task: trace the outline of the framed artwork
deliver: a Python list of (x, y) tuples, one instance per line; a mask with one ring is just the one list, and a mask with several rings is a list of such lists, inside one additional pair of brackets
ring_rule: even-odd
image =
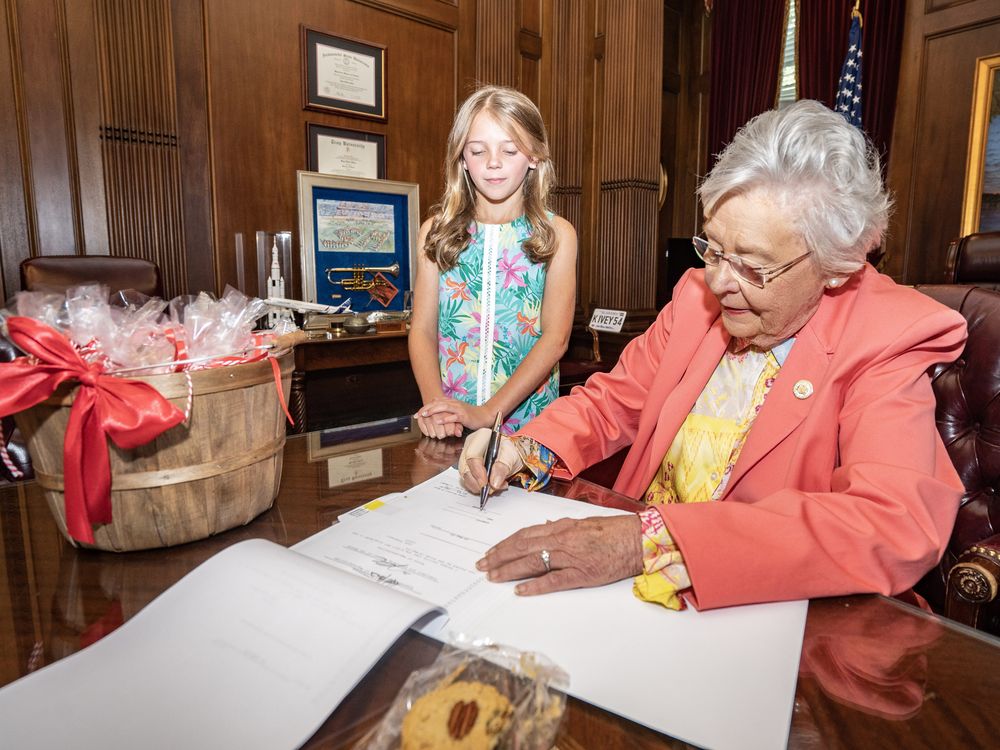
[(964, 195), (961, 234), (965, 235), (978, 232), (1000, 231), (1000, 55), (978, 58), (974, 82), (972, 111)]
[(380, 120), (386, 120), (385, 73), (386, 50), (383, 46), (348, 38), (328, 34), (302, 26), (304, 108), (338, 113)]
[(350, 177), (356, 177), (370, 179), (384, 179), (386, 175), (385, 158), (385, 136), (380, 134), (325, 126), (312, 123), (307, 123), (307, 169), (311, 171)]
[(404, 299), (413, 288), (414, 258), (419, 220), (419, 188), (418, 184), (327, 175), (316, 172), (300, 171), (298, 175), (298, 199), (301, 246), (302, 300), (325, 305), (338, 305), (349, 301), (354, 312), (404, 309)]

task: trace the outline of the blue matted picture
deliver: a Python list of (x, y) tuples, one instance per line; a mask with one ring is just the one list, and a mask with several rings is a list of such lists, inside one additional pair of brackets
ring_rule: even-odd
[(302, 297), (304, 301), (333, 306), (349, 301), (354, 312), (385, 310), (403, 311), (405, 298), (412, 289), (414, 270), (413, 258), (419, 221), (419, 188), (418, 184), (335, 176), (314, 172), (299, 171), (298, 178), (300, 236), (301, 237)]

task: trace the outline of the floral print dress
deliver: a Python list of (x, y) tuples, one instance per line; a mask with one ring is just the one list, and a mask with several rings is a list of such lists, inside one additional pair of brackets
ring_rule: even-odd
[[(505, 224), (472, 224), (470, 244), (461, 254), (455, 267), (439, 275), (439, 313), (438, 318), (440, 371), (445, 395), (475, 405), (482, 405), (503, 386), (541, 336), (541, 307), (546, 275), (546, 264), (530, 262), (522, 250), (522, 243), (531, 233), (530, 222), (523, 216)], [(502, 429), (507, 435), (515, 432), (558, 396), (559, 375), (557, 363), (545, 381), (508, 415)]]

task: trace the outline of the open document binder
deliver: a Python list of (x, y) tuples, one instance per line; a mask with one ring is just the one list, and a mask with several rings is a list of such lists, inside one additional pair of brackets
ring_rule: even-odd
[(489, 547), (523, 526), (560, 518), (615, 514), (619, 511), (511, 488), (479, 512), (478, 498), (461, 490), (453, 468), (403, 494), (370, 503), (290, 550), (262, 539), (237, 543), (199, 566), (115, 632), (87, 648), (0, 689), (0, 721), (6, 746), (21, 748), (79, 747), (162, 748), (195, 747), (290, 748), (303, 744), (403, 632), (413, 625), (439, 640), (458, 633), (544, 654), (569, 673), (571, 695), (680, 739), (709, 748), (784, 748), (788, 737), (807, 602), (790, 602), (703, 612), (674, 612), (634, 599), (629, 580), (607, 586), (532, 597), (517, 597), (511, 584), (489, 583), (473, 565)]

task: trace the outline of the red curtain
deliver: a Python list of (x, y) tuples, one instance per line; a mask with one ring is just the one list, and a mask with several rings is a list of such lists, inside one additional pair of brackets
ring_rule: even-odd
[(715, 0), (712, 14), (711, 87), (708, 129), (709, 164), (714, 164), (716, 155), (730, 142), (738, 129), (752, 117), (774, 107), (783, 45), (785, 0)]
[[(859, 8), (863, 18), (862, 35), (863, 69), (862, 123), (865, 131), (880, 151), (885, 169), (891, 140), (899, 74), (905, 5), (904, 0), (862, 0)], [(799, 98), (815, 99), (831, 107), (834, 103), (840, 72), (846, 53), (853, 0), (804, 0), (798, 4), (798, 68)]]

